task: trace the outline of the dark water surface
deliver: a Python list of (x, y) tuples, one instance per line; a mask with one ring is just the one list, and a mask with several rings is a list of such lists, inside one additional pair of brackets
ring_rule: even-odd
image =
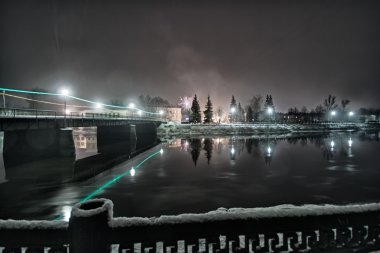
[[(179, 139), (155, 147), (113, 168), (86, 179), (71, 181), (66, 179), (78, 172), (78, 166), (73, 166), (73, 161), (54, 159), (25, 164), (9, 170), (0, 165), (0, 218), (29, 219), (52, 219), (61, 213), (68, 217), (72, 205), (83, 199), (120, 174), (125, 175), (96, 194), (95, 198), (103, 197), (111, 199), (115, 203), (114, 216), (158, 216), (164, 214), (177, 214), (191, 212), (205, 212), (222, 207), (257, 207), (284, 204), (320, 204), (327, 203), (340, 204), (374, 202), (380, 202), (380, 133), (342, 133), (336, 132), (327, 134), (314, 134), (289, 136), (234, 137)], [(148, 156), (162, 148), (164, 152), (151, 158), (131, 173), (130, 169)], [(95, 167), (108, 160), (97, 160), (90, 156), (86, 158), (90, 163), (77, 160), (75, 164), (88, 164)]]

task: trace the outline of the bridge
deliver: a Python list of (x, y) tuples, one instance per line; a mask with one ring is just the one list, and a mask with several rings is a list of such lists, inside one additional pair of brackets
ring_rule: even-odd
[(133, 113), (120, 110), (109, 111), (85, 112), (73, 112), (64, 114), (63, 111), (0, 108), (0, 131), (3, 138), (2, 139), (4, 162), (10, 167), (33, 161), (54, 158), (75, 158), (76, 149), (74, 144), (73, 135), (73, 128), (78, 127), (97, 127), (96, 135), (98, 148), (98, 152), (107, 156), (118, 156), (127, 158), (140, 150), (147, 148), (157, 143), (157, 127), (165, 121), (163, 114), (155, 114)]
[(105, 126), (116, 126), (143, 123), (155, 123), (157, 126), (166, 121), (163, 115), (147, 115), (135, 113), (128, 113), (120, 111), (105, 112), (72, 112), (65, 114), (60, 111), (27, 109), (5, 108), (0, 108), (0, 131), (22, 130), (33, 129), (57, 129), (69, 127), (82, 127)]

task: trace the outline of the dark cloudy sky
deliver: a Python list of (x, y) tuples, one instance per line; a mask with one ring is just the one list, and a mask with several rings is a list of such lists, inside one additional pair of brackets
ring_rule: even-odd
[(180, 96), (200, 94), (202, 108), (209, 93), (216, 105), (227, 106), (233, 93), (244, 105), (254, 95), (271, 93), (278, 110), (286, 110), (291, 106), (315, 107), (330, 93), (337, 95), (338, 99), (347, 98), (353, 100), (352, 107), (365, 106), (380, 106), (380, 1), (373, 0), (341, 1), (332, 0), (326, 1), (187, 1), (183, 0), (169, 1), (108, 1), (104, 0), (50, 1), (26, 1), (9, 0), (0, 2), (0, 37), (0, 87), (23, 88), (43, 87), (56, 91), (64, 82), (78, 96), (94, 99), (103, 99), (106, 103), (110, 98), (131, 99), (140, 94), (158, 95), (167, 98), (174, 104)]

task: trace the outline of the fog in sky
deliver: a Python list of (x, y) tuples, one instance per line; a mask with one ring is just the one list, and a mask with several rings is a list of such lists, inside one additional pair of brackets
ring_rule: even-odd
[(380, 1), (358, 0), (330, 1), (188, 1), (184, 0), (168, 1), (104, 1), (93, 0), (61, 1), (7, 0), (0, 3), (1, 34), (0, 55), (0, 87), (28, 89), (36, 87), (45, 88), (55, 92), (63, 85), (68, 86), (76, 96), (108, 102), (115, 98), (124, 100), (133, 99), (142, 94), (159, 95), (176, 104), (180, 96), (200, 95), (202, 109), (209, 93), (215, 105), (228, 106), (232, 94), (245, 106), (253, 95), (272, 94), (277, 109), (285, 111), (292, 106), (312, 108), (321, 103), (328, 94), (335, 94), (339, 100), (345, 98), (352, 100), (351, 107), (369, 106), (380, 107), (379, 97), (380, 91)]

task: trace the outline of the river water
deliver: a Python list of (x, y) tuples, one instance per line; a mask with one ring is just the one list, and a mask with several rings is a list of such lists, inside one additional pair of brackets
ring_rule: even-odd
[[(285, 204), (338, 204), (380, 202), (380, 132), (335, 132), (324, 134), (308, 134), (284, 136), (269, 136), (263, 135), (258, 137), (226, 136), (183, 139), (175, 139), (169, 142), (160, 144), (136, 156), (100, 173), (92, 168), (107, 163), (107, 158), (93, 159), (98, 156), (95, 138), (88, 147), (77, 138), (77, 158), (74, 162), (63, 158), (32, 162), (9, 169), (5, 166), (1, 155), (0, 166), (0, 219), (54, 219), (62, 214), (64, 219), (68, 218), (71, 206), (80, 201), (89, 198), (109, 198), (115, 203), (114, 216), (158, 216), (164, 214), (197, 213), (210, 211), (222, 207), (261, 207)], [(91, 172), (89, 177), (77, 177), (84, 171)]]

